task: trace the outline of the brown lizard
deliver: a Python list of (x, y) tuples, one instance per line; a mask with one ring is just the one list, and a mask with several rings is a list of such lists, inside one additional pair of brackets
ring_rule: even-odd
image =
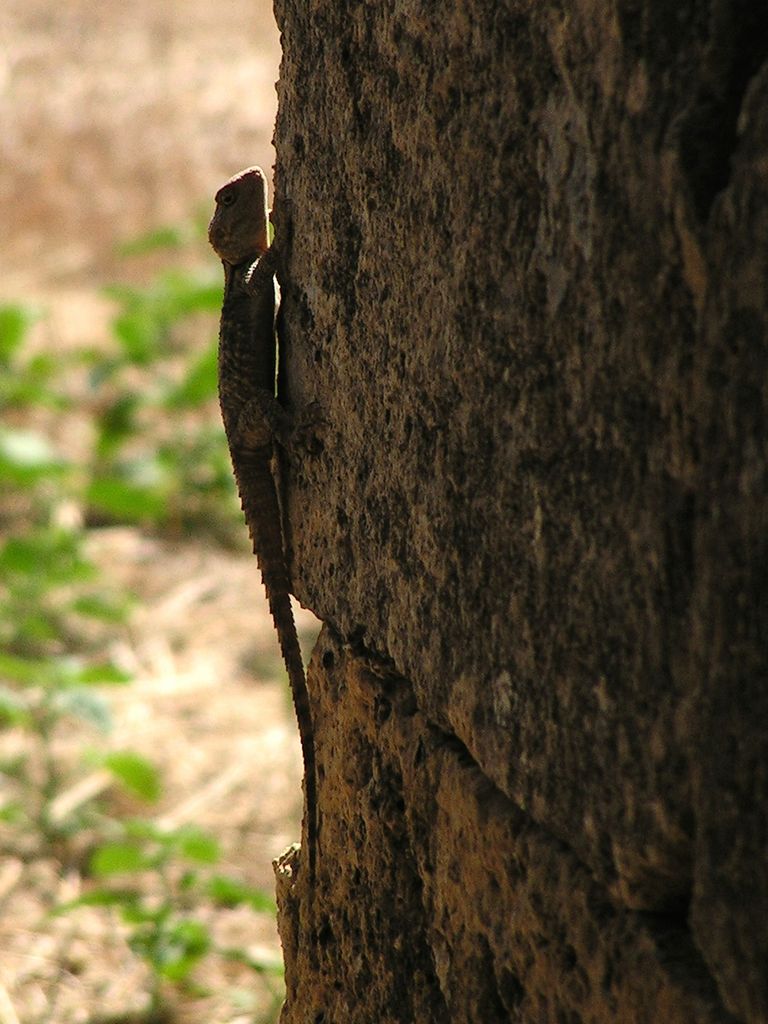
[(223, 263), (225, 279), (218, 352), (219, 401), (241, 504), (261, 573), (290, 684), (304, 760), (309, 876), (314, 881), (318, 832), (315, 758), (311, 709), (302, 658), (290, 600), (290, 583), (285, 553), (278, 488), (272, 467), (277, 444), (286, 445), (290, 435), (287, 412), (276, 398), (275, 249), (269, 247), (266, 177), (259, 167), (250, 167), (228, 180), (215, 195), (216, 208), (208, 230), (209, 241)]

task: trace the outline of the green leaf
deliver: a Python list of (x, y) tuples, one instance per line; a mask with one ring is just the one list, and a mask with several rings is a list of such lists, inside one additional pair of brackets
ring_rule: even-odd
[(30, 359), (22, 365), (11, 365), (4, 370), (0, 364), (0, 403), (11, 406), (21, 407), (34, 405), (61, 410), (71, 406), (71, 400), (51, 386), (51, 379), (61, 371), (61, 366), (49, 355), (41, 354)]
[[(52, 377), (61, 367), (61, 363), (52, 355), (45, 353), (40, 353), (30, 358), (25, 367), (25, 377), (27, 377), (30, 384), (35, 383), (41, 384)], [(56, 396), (57, 403), (63, 400)]]
[(109, 907), (111, 906), (130, 907), (136, 904), (141, 897), (136, 889), (118, 889), (96, 888), (72, 900), (61, 903), (52, 909), (51, 916), (59, 916), (85, 906)]
[(145, 291), (112, 285), (106, 292), (124, 307), (113, 323), (113, 331), (128, 361), (140, 365), (146, 365), (165, 351), (172, 324), (190, 314), (201, 311), (218, 311), (221, 304), (222, 289), (217, 275), (211, 270), (204, 273), (171, 272), (160, 277)]
[(5, 653), (0, 650), (0, 677), (24, 685), (41, 685), (52, 677), (54, 672), (52, 659), (27, 658)]
[(143, 255), (160, 249), (179, 248), (190, 240), (190, 229), (186, 226), (161, 226), (119, 244), (117, 251), (120, 256), (132, 256)]
[(179, 854), (196, 863), (213, 864), (220, 859), (220, 848), (218, 842), (210, 835), (192, 826), (187, 826), (177, 832)]
[(32, 483), (44, 477), (61, 475), (68, 468), (67, 463), (55, 454), (48, 440), (41, 434), (34, 431), (20, 430), (0, 429), (0, 476), (22, 485)]
[[(29, 608), (28, 601), (37, 599), (44, 603), (46, 592), (45, 582), (43, 578), (23, 580), (18, 588), (23, 592), (16, 603), (12, 600), (7, 604), (12, 610), (8, 619), (12, 620), (13, 632), (10, 646), (20, 646), (25, 650), (42, 650), (50, 642), (59, 640), (61, 635), (61, 620), (52, 609), (43, 607)], [(6, 629), (12, 622), (5, 622)], [(8, 582), (12, 587), (13, 581)]]
[(0, 366), (8, 366), (11, 359), (18, 349), (29, 328), (41, 314), (32, 307), (18, 304), (5, 304), (0, 306)]
[(0, 756), (0, 773), (10, 778), (21, 782), (26, 785), (28, 776), (29, 766), (29, 756), (23, 753), (19, 753), (14, 756)]
[(132, 302), (127, 310), (114, 319), (112, 326), (113, 332), (123, 351), (124, 355), (131, 363), (144, 366), (151, 362), (161, 352), (163, 337), (163, 326), (151, 309), (139, 299), (139, 302)]
[(191, 920), (183, 920), (162, 931), (154, 945), (152, 962), (162, 975), (172, 981), (179, 982), (186, 978), (197, 963), (209, 950), (211, 943), (209, 931), (202, 922)]
[(143, 841), (150, 840), (164, 841), (167, 833), (160, 829), (153, 821), (143, 818), (134, 818), (123, 821), (123, 828), (126, 835), (134, 839)]
[(9, 801), (0, 805), (0, 823), (4, 823), (10, 825), (17, 825), (24, 821), (25, 817), (25, 812), (23, 804), (19, 801)]
[(214, 344), (205, 350), (190, 367), (181, 383), (168, 391), (165, 401), (168, 408), (196, 407), (213, 398), (217, 392), (217, 372), (218, 346)]
[(206, 886), (207, 894), (216, 905), (232, 908), (241, 905), (247, 905), (257, 911), (262, 911), (272, 914), (276, 913), (276, 905), (270, 896), (262, 890), (248, 885), (229, 876), (217, 875), (209, 879)]
[(183, 872), (177, 882), (179, 893), (185, 894), (194, 891), (198, 883), (198, 874), (196, 871), (188, 869)]
[(79, 683), (90, 685), (123, 685), (129, 683), (132, 678), (130, 674), (120, 669), (111, 662), (105, 662), (84, 666), (79, 672), (77, 678)]
[(20, 694), (9, 687), (0, 684), (0, 723), (14, 725), (26, 725), (30, 720), (29, 702)]
[(142, 403), (141, 398), (135, 394), (124, 394), (119, 396), (102, 411), (97, 420), (99, 431), (96, 447), (97, 456), (101, 459), (105, 459), (113, 455), (116, 450), (124, 443), (126, 439), (137, 434), (136, 414)]
[(155, 802), (161, 794), (162, 789), (158, 771), (149, 761), (132, 751), (124, 751), (107, 754), (104, 759), (104, 764), (112, 773), (133, 794), (149, 802)]
[(164, 903), (152, 909), (143, 902), (138, 901), (123, 908), (122, 914), (124, 922), (131, 925), (150, 925), (151, 927), (145, 930), (145, 934), (151, 937), (169, 916), (169, 907)]
[(87, 685), (125, 683), (128, 679), (123, 672), (110, 663), (91, 665), (84, 665), (80, 659), (73, 656), (55, 656), (43, 659), (24, 658), (0, 653), (0, 674), (26, 685), (36, 684), (52, 689), (82, 687)]
[(106, 877), (117, 874), (134, 873), (143, 871), (153, 866), (154, 861), (138, 845), (122, 842), (112, 842), (99, 847), (91, 857), (90, 870), (96, 877)]
[(162, 522), (167, 516), (166, 497), (155, 488), (138, 485), (113, 476), (93, 480), (86, 489), (86, 500), (96, 509), (118, 520)]
[(10, 537), (0, 549), (0, 568), (6, 576), (18, 576), (28, 578), (39, 577), (48, 590), (55, 585), (68, 584), (90, 580), (96, 575), (95, 566), (80, 553), (82, 534), (60, 529), (42, 529), (21, 537)]
[(206, 311), (219, 313), (221, 307), (223, 287), (220, 278), (220, 273), (217, 268), (195, 273), (171, 271), (161, 277), (159, 284), (158, 295), (165, 304), (172, 319), (195, 312)]
[[(77, 597), (71, 604), (72, 611), (84, 617), (110, 623), (120, 623), (125, 622), (132, 603), (126, 594), (118, 598), (105, 595), (88, 594)], [(128, 677), (123, 674), (122, 678), (107, 680), (114, 682), (120, 682), (127, 681)]]
[(0, 431), (0, 449), (6, 459), (24, 467), (35, 467), (55, 465), (58, 461), (48, 440), (42, 435), (33, 431), (9, 430)]

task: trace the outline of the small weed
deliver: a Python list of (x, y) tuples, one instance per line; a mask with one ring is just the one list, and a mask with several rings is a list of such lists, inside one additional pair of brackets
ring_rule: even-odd
[[(184, 331), (200, 314), (208, 317), (212, 330), (221, 299), (221, 286), (212, 272), (188, 274), (166, 273), (146, 288), (116, 287), (107, 290), (120, 306), (112, 324), (116, 347), (110, 358), (93, 362), (90, 384), (99, 397), (93, 404), (93, 421), (96, 433), (84, 496), (91, 521), (122, 521), (178, 530), (192, 525), (212, 531), (220, 539), (233, 537), (236, 519), (234, 489), (218, 413), (215, 337), (189, 360), (182, 357)], [(229, 511), (223, 520), (222, 509)]]
[[(208, 833), (191, 826), (166, 830), (143, 818), (120, 823), (117, 836), (97, 847), (90, 861), (90, 872), (95, 881), (84, 895), (56, 908), (55, 914), (67, 913), (84, 906), (109, 908), (118, 912), (127, 931), (129, 947), (146, 963), (153, 980), (152, 1009), (162, 1006), (163, 986), (168, 984), (202, 995), (193, 982), (193, 971), (203, 958), (212, 956), (246, 965), (268, 982), (282, 977), (281, 965), (252, 956), (246, 949), (219, 945), (210, 922), (212, 909), (245, 906), (257, 912), (275, 913), (275, 905), (263, 892), (215, 869), (220, 857), (219, 845)], [(272, 985), (271, 992), (278, 995), (280, 986)]]
[[(184, 352), (196, 319), (205, 317), (212, 336), (221, 298), (218, 268), (196, 272), (163, 274), (145, 288), (116, 286), (108, 290), (117, 305), (108, 352), (77, 350), (52, 356), (32, 352), (27, 338), (43, 311), (19, 304), (0, 305), (0, 408), (5, 424), (0, 430), (0, 639), (0, 732), (11, 739), (0, 756), (0, 842), (26, 859), (45, 855), (70, 864), (88, 862), (85, 894), (56, 908), (58, 914), (94, 905), (119, 918), (132, 950), (149, 968), (153, 979), (152, 1012), (159, 1021), (164, 986), (194, 992), (194, 968), (208, 956), (244, 964), (266, 981), (275, 1007), (280, 997), (281, 966), (218, 942), (213, 925), (216, 909), (238, 907), (275, 915), (273, 902), (260, 891), (217, 869), (221, 851), (212, 836), (191, 827), (164, 829), (149, 819), (122, 820), (104, 810), (96, 794), (77, 795), (88, 773), (100, 772), (134, 799), (153, 804), (163, 788), (155, 767), (135, 752), (110, 749), (107, 738), (111, 726), (109, 688), (130, 682), (119, 666), (100, 655), (104, 633), (126, 621), (133, 599), (104, 580), (87, 554), (89, 528), (105, 523), (137, 524), (154, 530), (179, 531), (191, 525), (229, 543), (243, 533), (216, 401), (216, 344), (214, 338), (189, 358)], [(128, 255), (187, 244), (189, 229), (161, 229), (124, 247)], [(65, 762), (58, 741), (75, 723), (100, 739)], [(65, 450), (55, 423), (87, 419), (78, 451)]]

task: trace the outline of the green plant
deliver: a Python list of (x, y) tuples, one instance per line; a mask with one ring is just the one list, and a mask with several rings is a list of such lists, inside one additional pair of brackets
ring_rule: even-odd
[[(238, 906), (273, 915), (275, 906), (263, 893), (220, 871), (218, 845), (201, 831), (187, 827), (167, 830), (147, 819), (124, 821), (104, 800), (104, 787), (81, 795), (81, 782), (104, 777), (135, 798), (152, 804), (162, 789), (156, 769), (132, 750), (110, 750), (107, 738), (111, 725), (109, 687), (128, 682), (128, 676), (103, 654), (106, 636), (124, 622), (132, 606), (131, 597), (105, 580), (88, 554), (91, 527), (114, 522), (167, 530), (193, 524), (227, 541), (243, 532), (216, 400), (216, 344), (213, 338), (221, 294), (218, 268), (162, 274), (144, 288), (118, 286), (108, 290), (117, 305), (109, 347), (98, 352), (78, 348), (50, 355), (29, 340), (33, 328), (45, 329), (42, 310), (20, 304), (0, 306), (0, 515), (0, 731), (8, 740), (0, 757), (0, 844), (26, 858), (43, 856), (80, 865), (90, 850), (87, 893), (59, 911), (86, 905), (103, 907), (118, 917), (135, 953), (148, 965), (153, 979), (153, 1006), (160, 1006), (163, 985), (194, 991), (193, 969), (210, 956), (241, 963), (264, 979), (274, 1004), (280, 999), (280, 966), (218, 941), (213, 923), (217, 908)], [(195, 231), (165, 229), (127, 246), (136, 255), (161, 246), (184, 247)], [(189, 356), (191, 337), (210, 338)], [(62, 441), (76, 436), (75, 447)]]
[(58, 406), (62, 399), (50, 385), (57, 372), (57, 361), (49, 354), (26, 355), (22, 349), (30, 328), (44, 315), (38, 307), (20, 304), (0, 304), (0, 407)]
[[(0, 801), (0, 820), (14, 825), (19, 835), (51, 845), (78, 828), (78, 820), (57, 817), (52, 810), (55, 800), (72, 781), (72, 775), (53, 753), (53, 743), (62, 726), (75, 718), (105, 731), (109, 724), (108, 706), (96, 686), (126, 682), (128, 676), (89, 649), (87, 634), (92, 622), (122, 622), (130, 605), (128, 599), (105, 585), (85, 551), (85, 533), (81, 528), (58, 525), (55, 520), (74, 475), (74, 464), (59, 454), (43, 433), (25, 426), (0, 430), (0, 483), (8, 519), (15, 505), (23, 526), (0, 542), (0, 729), (15, 728), (30, 740), (0, 760), (0, 774), (5, 780), (4, 795)], [(30, 328), (39, 317), (39, 312), (17, 305), (0, 307), (0, 405), (6, 413), (52, 408), (60, 411), (68, 407), (49, 359), (25, 355), (23, 343)]]
[(217, 343), (213, 339), (190, 359), (181, 356), (187, 330), (201, 317), (212, 335), (221, 301), (219, 274), (210, 269), (193, 272), (165, 272), (144, 288), (113, 286), (106, 291), (119, 307), (112, 326), (116, 346), (110, 358), (94, 357), (90, 385), (99, 398), (94, 404), (95, 443), (90, 461), (85, 500), (93, 515), (111, 520), (145, 523), (164, 528), (203, 524), (221, 538), (231, 538), (237, 515), (233, 484), (217, 406)]
[(206, 910), (242, 906), (274, 915), (275, 905), (264, 893), (234, 877), (214, 870), (220, 858), (219, 844), (209, 834), (193, 826), (165, 829), (143, 818), (121, 823), (115, 830), (120, 833), (96, 849), (89, 864), (95, 883), (84, 895), (57, 908), (56, 913), (67, 913), (85, 905), (116, 909), (127, 929), (129, 947), (148, 965), (153, 981), (152, 1008), (160, 1007), (165, 983), (195, 992), (193, 971), (205, 957), (212, 956), (241, 963), (261, 975), (275, 997), (280, 990), (276, 982), (283, 974), (279, 963), (252, 956), (246, 949), (218, 944)]
[(110, 722), (108, 704), (94, 688), (95, 684), (126, 682), (127, 678), (110, 664), (85, 664), (74, 658), (53, 657), (34, 659), (2, 654), (0, 658), (0, 676), (7, 681), (0, 686), (0, 726), (16, 726), (32, 741), (0, 761), (0, 775), (5, 776), (7, 793), (0, 807), (0, 820), (15, 826), (20, 837), (31, 840), (37, 849), (58, 849), (62, 843), (91, 823), (90, 804), (76, 803), (65, 816), (56, 811), (57, 798), (71, 786), (82, 769), (72, 768), (55, 753), (54, 742), (59, 731), (72, 720), (89, 723), (107, 732)]

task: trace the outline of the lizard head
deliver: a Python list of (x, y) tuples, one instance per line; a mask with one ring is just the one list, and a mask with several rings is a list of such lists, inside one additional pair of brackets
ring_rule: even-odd
[(209, 242), (218, 256), (225, 262), (234, 266), (249, 260), (254, 260), (268, 249), (267, 208), (267, 188), (265, 175), (259, 167), (253, 166), (246, 169), (231, 178), (218, 190), (215, 197), (216, 207), (208, 229)]

